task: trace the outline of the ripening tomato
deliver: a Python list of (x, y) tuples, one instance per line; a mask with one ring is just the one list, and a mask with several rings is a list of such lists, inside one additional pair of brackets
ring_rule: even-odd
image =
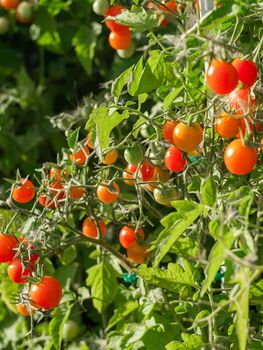
[(127, 255), (129, 260), (135, 264), (140, 264), (144, 263), (148, 255), (147, 251), (147, 247), (139, 245), (137, 242), (135, 242), (129, 246), (127, 250)]
[(189, 152), (197, 148), (198, 145), (202, 142), (203, 138), (203, 130), (198, 122), (191, 125), (189, 125), (185, 124), (181, 122), (174, 128), (173, 135), (173, 142), (176, 147), (181, 150), (187, 152)]
[[(113, 183), (113, 186), (109, 187), (105, 186), (99, 185), (97, 189), (97, 195), (100, 201), (104, 203), (110, 203), (114, 202), (118, 199), (120, 190), (119, 189), (119, 185), (118, 187), (117, 183)], [(113, 189), (112, 187), (113, 187), (115, 188)]]
[(21, 2), (20, 2), (16, 9), (16, 18), (19, 23), (23, 24), (27, 24), (32, 22), (33, 18), (33, 5), (27, 1), (23, 1)]
[(91, 149), (93, 149), (94, 148), (92, 140), (93, 138), (93, 132), (91, 131), (89, 131), (88, 135), (87, 133), (87, 138), (86, 145)]
[(78, 200), (82, 198), (85, 193), (85, 188), (81, 187), (72, 187), (69, 192), (69, 197), (74, 200)]
[(108, 10), (110, 5), (109, 4), (108, 0), (95, 0), (95, 2), (93, 4), (93, 10), (96, 14), (101, 15), (105, 15), (106, 11)]
[(174, 146), (170, 146), (166, 152), (165, 157), (165, 165), (170, 171), (177, 172), (184, 170), (186, 166), (187, 162), (182, 153), (178, 148)]
[(132, 57), (135, 51), (135, 46), (134, 42), (131, 42), (130, 47), (129, 45), (128, 49), (122, 50), (117, 50), (117, 52), (118, 56), (124, 59), (128, 59), (128, 58)]
[(0, 233), (0, 263), (3, 263), (11, 261), (14, 257), (15, 253), (15, 248), (17, 248), (17, 244), (18, 245), (16, 240), (13, 236), (9, 235), (10, 236), (6, 235)]
[(131, 33), (128, 29), (128, 31), (122, 32), (116, 33), (118, 32), (111, 32), (109, 36), (109, 43), (112, 48), (116, 50), (125, 50), (129, 48), (131, 44)]
[(162, 205), (166, 205), (170, 204), (170, 202), (178, 198), (178, 193), (175, 188), (169, 187), (164, 187), (160, 188), (155, 188), (153, 192), (156, 202)]
[(118, 157), (118, 153), (116, 149), (114, 149), (112, 150), (106, 154), (104, 158), (103, 159), (102, 163), (108, 165), (113, 164), (117, 161)]
[(238, 83), (238, 75), (236, 70), (234, 66), (230, 63), (219, 60), (213, 59), (206, 73), (206, 80), (209, 87), (214, 93), (223, 95), (228, 94), (233, 91), (236, 87)]
[(30, 304), (29, 305), (25, 304), (16, 304), (16, 308), (18, 313), (24, 316), (29, 316), (37, 312), (36, 311), (36, 310), (32, 308)]
[(21, 203), (27, 203), (31, 201), (34, 198), (35, 194), (35, 189), (33, 184), (30, 180), (22, 178), (14, 187), (12, 191), (12, 197), (16, 202)]
[(232, 63), (233, 65), (236, 69), (238, 76), (238, 80), (244, 84), (245, 85), (251, 87), (255, 82), (257, 78), (258, 71), (257, 68), (256, 63), (250, 60), (245, 60), (238, 58), (236, 58)]
[(87, 146), (83, 146), (80, 150), (75, 153), (71, 153), (69, 157), (71, 161), (77, 163), (78, 165), (82, 165), (86, 164), (87, 160), (88, 160), (88, 156), (90, 153), (90, 151), (88, 147)]
[[(82, 233), (86, 236), (93, 238), (98, 238), (99, 236), (99, 231), (97, 228), (95, 221), (94, 221), (90, 218), (86, 218), (83, 223), (82, 226)], [(104, 221), (103, 220), (99, 220), (99, 225), (102, 236), (103, 237), (105, 236), (107, 231), (107, 227)]]
[(27, 267), (23, 267), (21, 260), (18, 258), (14, 258), (9, 264), (7, 270), (9, 278), (14, 282), (18, 284), (23, 284), (27, 282), (28, 281), (27, 277), (31, 277), (33, 272), (35, 263), (32, 261), (25, 262)]
[(175, 128), (179, 123), (179, 121), (166, 121), (163, 126), (162, 133), (163, 138), (166, 142), (170, 144), (174, 144), (173, 137), (173, 133)]
[[(108, 28), (113, 32), (117, 33), (121, 33), (129, 31), (129, 28), (126, 26), (121, 25), (113, 21), (106, 20), (105, 23)], [(107, 17), (114, 17), (118, 15), (124, 10), (127, 9), (123, 6), (119, 5), (111, 7), (106, 11), (105, 15), (105, 19)]]
[(240, 175), (244, 175), (250, 173), (256, 165), (258, 156), (257, 150), (246, 146), (241, 139), (236, 139), (229, 144), (225, 150), (224, 155), (224, 160), (226, 168), (233, 174)]
[(226, 139), (234, 137), (238, 133), (240, 126), (240, 118), (238, 118), (234, 116), (228, 115), (227, 113), (223, 112), (219, 118), (216, 118), (214, 125), (217, 132), (222, 138), (226, 138)]
[(50, 276), (44, 276), (39, 283), (32, 284), (29, 291), (30, 300), (37, 306), (44, 309), (51, 309), (59, 305), (62, 295), (62, 288), (59, 282), (54, 277)]
[(38, 199), (39, 202), (42, 206), (47, 207), (51, 209), (55, 209), (56, 207), (60, 206), (60, 200), (64, 198), (64, 193), (62, 184), (58, 181), (53, 181), (53, 182), (49, 184), (48, 191), (49, 191), (48, 195), (41, 194)]
[(243, 89), (237, 89), (232, 92), (229, 97), (230, 104), (231, 108), (235, 113), (236, 114), (241, 115), (250, 112), (251, 115), (253, 115), (255, 111), (257, 106), (257, 102), (255, 98), (252, 97), (250, 93), (250, 89), (246, 88), (241, 88)]
[(129, 147), (126, 148), (124, 152), (124, 158), (129, 164), (138, 165), (143, 159), (143, 151), (140, 145), (138, 144), (134, 144), (133, 146)]
[(20, 0), (0, 0), (0, 6), (6, 10), (14, 9), (17, 8), (18, 4), (19, 4)]
[(141, 229), (140, 228), (137, 232), (137, 234), (134, 230), (127, 226), (124, 226), (121, 230), (119, 234), (119, 239), (120, 243), (124, 248), (128, 249), (128, 247), (136, 241), (138, 240), (138, 236), (140, 235), (140, 239), (143, 240), (144, 240), (144, 231)]
[(142, 164), (140, 170), (140, 174), (142, 178), (142, 180), (146, 182), (150, 180), (154, 174), (154, 169), (155, 169), (151, 162), (147, 160), (145, 160)]
[(80, 330), (78, 325), (75, 321), (71, 320), (67, 320), (65, 324), (64, 324), (62, 336), (63, 340), (67, 341), (67, 342), (71, 341), (78, 336)]

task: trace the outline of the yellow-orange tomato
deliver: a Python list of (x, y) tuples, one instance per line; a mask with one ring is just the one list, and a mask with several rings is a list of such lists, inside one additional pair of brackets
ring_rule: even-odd
[(72, 162), (76, 162), (78, 165), (82, 165), (86, 163), (88, 158), (88, 156), (90, 153), (89, 147), (85, 146), (75, 153), (71, 153), (69, 157)]
[(109, 36), (109, 43), (112, 48), (116, 50), (124, 50), (128, 49), (131, 44), (131, 34), (129, 30), (118, 33), (116, 32), (111, 32)]
[(222, 114), (221, 112), (221, 117), (216, 119), (215, 124), (214, 122), (215, 129), (219, 135), (223, 138), (230, 138), (234, 137), (238, 133), (240, 125), (240, 119), (223, 112)]
[[(99, 237), (99, 231), (96, 225), (95, 221), (94, 221), (90, 218), (86, 218), (83, 223), (82, 228), (82, 233), (86, 236), (93, 238), (95, 238)], [(102, 236), (103, 237), (105, 236), (107, 231), (107, 227), (104, 221), (100, 219), (99, 224), (99, 225)]]
[(179, 149), (182, 151), (189, 152), (197, 148), (198, 145), (202, 142), (203, 138), (203, 131), (199, 123), (196, 123), (192, 125), (188, 125), (181, 122), (175, 127), (173, 134), (174, 145)]
[(128, 259), (135, 264), (140, 264), (144, 263), (148, 255), (147, 251), (147, 247), (143, 246), (142, 246), (136, 242), (132, 243), (134, 244), (129, 245), (127, 252)]
[(107, 153), (102, 162), (103, 164), (107, 164), (108, 165), (113, 164), (117, 161), (118, 157), (118, 153), (117, 150), (114, 149), (112, 150), (111, 151)]
[(16, 308), (19, 314), (23, 315), (24, 316), (30, 316), (30, 315), (35, 313), (37, 311), (34, 309), (27, 306), (29, 305), (23, 304), (16, 304)]
[(1, 7), (5, 9), (6, 10), (14, 9), (17, 8), (18, 4), (19, 4), (20, 0), (0, 0), (0, 3)]
[(99, 185), (97, 189), (97, 195), (100, 201), (104, 203), (110, 203), (114, 202), (118, 199), (119, 195), (119, 185), (118, 187), (117, 183), (113, 183), (114, 191), (113, 189), (106, 186)]
[(86, 145), (91, 149), (95, 148), (94, 147), (92, 141), (92, 137), (93, 133), (94, 132), (90, 131), (87, 136), (87, 140)]
[(69, 193), (69, 197), (74, 200), (78, 200), (82, 198), (85, 192), (85, 189), (82, 187), (75, 187), (71, 188)]
[(132, 164), (128, 164), (128, 165), (123, 172), (123, 175), (122, 175), (124, 179), (124, 182), (128, 185), (134, 185), (135, 181), (134, 176), (131, 171), (129, 165), (130, 165)]

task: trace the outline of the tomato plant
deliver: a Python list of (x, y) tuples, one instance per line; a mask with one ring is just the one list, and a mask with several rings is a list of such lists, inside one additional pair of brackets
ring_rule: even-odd
[(130, 227), (124, 226), (121, 230), (119, 234), (119, 239), (120, 243), (124, 248), (128, 249), (130, 245), (132, 245), (136, 240), (137, 242), (138, 238), (139, 236), (141, 240), (144, 240), (144, 231), (141, 229), (140, 229), (136, 232), (132, 229)]
[(125, 149), (124, 153), (124, 157), (128, 164), (129, 163), (134, 165), (138, 165), (143, 159), (143, 151), (140, 145), (138, 144), (136, 144), (132, 146)]
[(171, 171), (178, 172), (184, 170), (186, 166), (187, 162), (182, 153), (178, 148), (174, 146), (170, 146), (166, 152), (165, 157), (165, 166)]
[(112, 187), (108, 186), (99, 185), (97, 189), (97, 195), (100, 201), (104, 203), (110, 203), (114, 202), (118, 199), (119, 195), (119, 187), (117, 183), (113, 183)]
[(54, 277), (50, 276), (44, 276), (39, 283), (36, 283), (31, 285), (29, 293), (31, 301), (38, 307), (45, 309), (51, 309), (57, 306), (59, 303), (61, 299), (62, 295), (62, 289), (60, 284)]
[(196, 123), (192, 125), (187, 125), (183, 123), (179, 123), (174, 129), (173, 134), (173, 142), (176, 147), (183, 151), (188, 152), (195, 150), (200, 143), (202, 142), (203, 138), (203, 131), (199, 123)]
[(27, 203), (31, 201), (34, 198), (35, 194), (35, 189), (33, 184), (30, 180), (21, 178), (20, 183), (19, 183), (15, 185), (12, 191), (12, 197), (16, 202), (23, 203)]
[(96, 223), (90, 218), (86, 218), (83, 223), (82, 226), (82, 233), (86, 236), (94, 238), (98, 238), (99, 236), (99, 230), (100, 230), (102, 237), (106, 236), (107, 228), (105, 224), (103, 220), (99, 221), (98, 225), (99, 229), (97, 227)]

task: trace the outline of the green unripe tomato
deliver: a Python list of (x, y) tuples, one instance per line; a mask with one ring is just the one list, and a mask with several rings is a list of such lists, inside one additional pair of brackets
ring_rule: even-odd
[(108, 0), (96, 0), (93, 4), (93, 10), (96, 14), (100, 15), (104, 15), (106, 11), (107, 11), (109, 7), (109, 3)]
[(157, 202), (162, 205), (166, 205), (170, 204), (171, 201), (175, 200), (178, 196), (178, 192), (173, 188), (164, 187), (162, 188), (155, 188), (153, 194), (156, 201)]
[(139, 144), (135, 144), (134, 146), (126, 148), (126, 149), (124, 152), (124, 157), (128, 164), (129, 163), (135, 165), (139, 164), (143, 159), (143, 151), (140, 145)]
[(5, 17), (0, 17), (0, 35), (2, 35), (6, 34), (9, 30), (9, 20)]
[(140, 133), (142, 137), (147, 138), (145, 139), (149, 138), (155, 134), (155, 128), (152, 126), (147, 124), (143, 124), (140, 129)]
[(30, 3), (26, 1), (21, 1), (23, 2), (20, 2), (16, 10), (16, 17), (17, 21), (23, 24), (31, 23), (33, 18), (33, 5)]
[(135, 51), (135, 46), (134, 42), (131, 42), (131, 43), (128, 49), (124, 50), (117, 50), (117, 53), (121, 58), (126, 59), (132, 57)]
[(75, 321), (69, 320), (64, 324), (63, 331), (63, 339), (66, 341), (70, 341), (77, 337), (79, 333), (79, 328), (78, 324)]

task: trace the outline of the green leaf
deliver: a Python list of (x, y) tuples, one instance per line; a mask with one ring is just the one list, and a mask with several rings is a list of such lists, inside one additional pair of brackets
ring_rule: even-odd
[(115, 270), (111, 266), (107, 261), (104, 261), (99, 264), (94, 266), (87, 270), (88, 276), (86, 281), (87, 285), (91, 287), (91, 293), (93, 300), (93, 304), (100, 314), (114, 299), (118, 288)]
[(128, 91), (131, 96), (135, 96), (136, 92), (138, 89), (140, 78), (143, 71), (143, 57), (140, 58), (140, 59), (133, 69), (131, 78), (128, 84)]
[(164, 99), (163, 104), (163, 108), (165, 109), (169, 109), (176, 97), (180, 94), (183, 89), (183, 86), (176, 88), (172, 89), (172, 90)]
[(234, 244), (235, 238), (233, 232), (231, 231), (225, 226), (220, 225), (220, 221), (215, 220), (210, 223), (209, 227), (211, 235), (218, 239), (218, 240), (213, 246), (210, 252), (208, 261), (208, 265), (206, 269), (206, 273), (207, 277), (204, 281), (201, 293), (203, 296), (207, 290), (210, 286), (214, 279), (216, 274), (226, 257), (226, 250), (231, 249), (233, 242)]
[(142, 32), (151, 30), (159, 25), (159, 20), (156, 14), (152, 11), (148, 11), (143, 8), (144, 7), (140, 7), (135, 10), (131, 11), (127, 10), (122, 11), (118, 16), (114, 17), (114, 20), (118, 23), (129, 27), (133, 29), (138, 32)]
[(97, 37), (101, 34), (102, 30), (102, 25), (96, 22), (92, 22), (89, 28), (85, 26), (81, 27), (74, 37), (72, 43), (75, 48), (76, 53), (78, 58), (86, 72), (89, 76), (92, 72), (92, 61), (94, 57), (95, 50), (97, 43)]
[(58, 307), (52, 312), (52, 319), (49, 324), (49, 332), (52, 338), (53, 344), (56, 350), (59, 350), (61, 347), (63, 331), (63, 328), (65, 323), (68, 319), (71, 312), (71, 310), (72, 306), (68, 306), (66, 313), (62, 308)]
[(184, 343), (180, 342), (174, 341), (166, 345), (165, 349), (168, 350), (199, 350), (203, 349), (204, 345), (204, 341), (202, 337), (202, 336), (194, 334), (188, 336), (186, 340)]
[(80, 127), (79, 127), (72, 132), (70, 134), (67, 140), (68, 142), (69, 147), (70, 149), (74, 149), (76, 147), (79, 137), (79, 135)]
[(109, 321), (107, 328), (107, 331), (114, 326), (119, 322), (124, 320), (125, 317), (134, 311), (139, 307), (138, 303), (134, 301), (129, 301), (123, 305), (121, 305), (116, 309), (114, 310), (114, 314)]
[(109, 111), (107, 107), (99, 107), (94, 109), (92, 113), (91, 117), (96, 125), (96, 134), (97, 138), (94, 144), (94, 149), (101, 159), (103, 150), (109, 146), (110, 140), (110, 135), (112, 130), (124, 120), (129, 118), (129, 114), (128, 111), (125, 111), (121, 114), (116, 111)]
[(209, 176), (207, 179), (202, 182), (201, 187), (201, 199), (203, 204), (208, 206), (213, 207), (216, 202), (217, 196), (217, 191), (216, 186), (214, 180), (212, 176)]
[(174, 245), (170, 248), (169, 252), (175, 253), (176, 255), (187, 258), (190, 256), (193, 257), (197, 257), (198, 250), (198, 246), (197, 241), (192, 239), (189, 237), (179, 237), (176, 241)]
[(128, 80), (134, 67), (134, 65), (128, 68), (128, 69), (121, 73), (121, 75), (113, 82), (111, 91), (113, 95), (118, 99), (124, 87), (128, 82)]
[(72, 245), (65, 249), (60, 257), (60, 260), (63, 265), (67, 265), (72, 263), (75, 259), (77, 256), (77, 250), (75, 245)]
[[(166, 228), (161, 232), (156, 240), (153, 245), (156, 249), (155, 259), (154, 266), (157, 266), (163, 258), (169, 251), (176, 241), (196, 219), (200, 216), (203, 211), (203, 206), (194, 202), (185, 203), (185, 207), (187, 207), (187, 211), (180, 211), (175, 213), (171, 213), (161, 220), (161, 224)], [(180, 201), (176, 201), (171, 204), (175, 206), (184, 202)], [(190, 206), (192, 207), (190, 210)]]
[(167, 269), (162, 269), (154, 267), (155, 268), (148, 268), (144, 265), (141, 265), (137, 270), (137, 274), (141, 276), (145, 280), (150, 283), (159, 287), (167, 289), (173, 291), (179, 291), (182, 286), (188, 286), (198, 288), (195, 282), (195, 278), (193, 272), (186, 263), (185, 270), (180, 264), (169, 263)]

